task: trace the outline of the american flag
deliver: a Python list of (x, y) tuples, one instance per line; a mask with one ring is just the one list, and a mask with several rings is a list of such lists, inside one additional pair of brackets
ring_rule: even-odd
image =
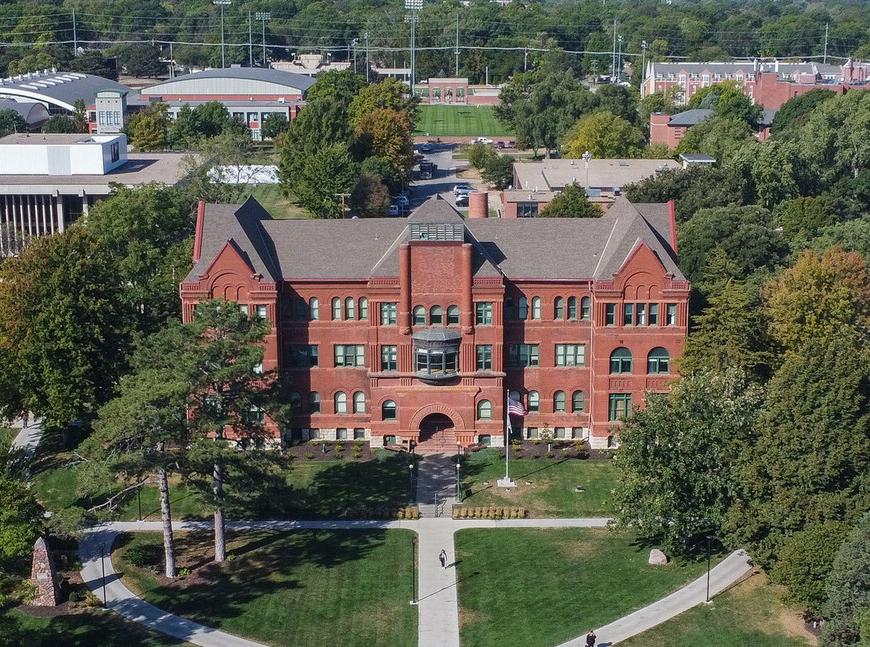
[(509, 395), (508, 400), (508, 414), (513, 415), (521, 416), (525, 416), (527, 412), (522, 403), (518, 401), (513, 399)]

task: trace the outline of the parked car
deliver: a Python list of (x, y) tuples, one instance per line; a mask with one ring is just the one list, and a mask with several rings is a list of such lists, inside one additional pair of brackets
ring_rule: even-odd
[(475, 190), (470, 185), (466, 184), (458, 184), (453, 187), (453, 191), (454, 195), (458, 197), (461, 194), (467, 194)]
[(469, 200), (469, 193), (459, 193), (455, 199), (455, 203), (457, 207), (467, 207)]
[(391, 202), (397, 205), (402, 208), (406, 208), (410, 206), (410, 201), (408, 197), (404, 194), (400, 194), (395, 196), (391, 196)]
[(433, 144), (428, 143), (424, 143), (419, 146), (419, 148), (420, 152), (425, 153), (429, 153), (433, 152), (434, 148)]
[(482, 137), (477, 137), (472, 140), (472, 144), (492, 144), (493, 140), (488, 138)]
[(495, 144), (496, 149), (502, 150), (506, 148), (506, 143), (503, 141), (497, 141)]
[(395, 204), (396, 203), (391, 203), (388, 208), (387, 215), (391, 217), (396, 217), (400, 216), (402, 211), (399, 205)]

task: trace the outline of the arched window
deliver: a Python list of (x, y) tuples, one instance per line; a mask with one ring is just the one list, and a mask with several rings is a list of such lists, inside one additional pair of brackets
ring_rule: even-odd
[(366, 297), (361, 297), (358, 302), (359, 308), (359, 320), (368, 320), (368, 301)]
[(580, 413), (584, 411), (585, 405), (585, 397), (584, 392), (579, 390), (572, 393), (572, 413)]
[(308, 398), (308, 409), (309, 413), (320, 413), (321, 407), (321, 403), (320, 394), (317, 392), (310, 392)]
[(591, 300), (588, 296), (581, 298), (580, 313), (580, 317), (582, 320), (586, 320), (590, 319), (591, 315)]
[(539, 320), (541, 317), (541, 299), (538, 297), (533, 297), (531, 301), (531, 319), (535, 320)]
[(387, 400), (382, 403), (382, 420), (395, 420), (397, 416), (397, 407), (395, 402), (391, 400)]
[(302, 406), (302, 399), (299, 393), (294, 391), (289, 394), (289, 400), (291, 407), (292, 413), (297, 413), (301, 412)]
[(460, 322), (460, 312), (458, 306), (454, 305), (449, 305), (447, 309), (447, 325), (458, 325)]
[(341, 299), (338, 297), (333, 297), (331, 301), (331, 308), (332, 320), (341, 320)]
[(567, 317), (569, 320), (573, 320), (577, 318), (577, 298), (572, 296), (567, 299)]
[(365, 395), (362, 391), (358, 391), (353, 394), (353, 413), (366, 413), (366, 406)]
[(559, 390), (554, 393), (553, 400), (553, 412), (565, 412), (566, 408), (566, 397), (564, 391)]
[(413, 308), (413, 325), (422, 326), (426, 324), (426, 311), (424, 307), (418, 305)]
[(337, 414), (343, 414), (347, 413), (347, 397), (346, 393), (342, 392), (337, 392), (334, 396), (334, 412)]
[(442, 312), (441, 306), (435, 305), (430, 308), (429, 315), (429, 321), (430, 325), (439, 325), (443, 323)]
[(632, 367), (632, 358), (631, 353), (627, 348), (619, 347), (614, 350), (610, 356), (610, 373), (612, 374), (631, 373)]
[(352, 297), (348, 297), (345, 299), (344, 310), (344, 315), (345, 319), (352, 320), (356, 318), (355, 309), (355, 301)]
[(477, 420), (484, 420), (491, 419), (492, 415), (492, 406), (490, 400), (480, 400), (477, 405)]
[(669, 354), (667, 350), (661, 347), (656, 347), (649, 352), (647, 360), (647, 374), (665, 374), (669, 373)]
[(554, 320), (559, 320), (564, 318), (564, 299), (561, 297), (556, 297), (554, 301)]
[(308, 314), (309, 320), (315, 321), (319, 319), (319, 300), (315, 297), (309, 298), (308, 307)]
[(520, 320), (524, 320), (528, 318), (528, 301), (526, 297), (522, 296), (518, 299), (517, 314), (517, 318)]
[(540, 408), (540, 397), (538, 391), (529, 391), (528, 396), (528, 408), (527, 408), (530, 413), (534, 412), (538, 412)]

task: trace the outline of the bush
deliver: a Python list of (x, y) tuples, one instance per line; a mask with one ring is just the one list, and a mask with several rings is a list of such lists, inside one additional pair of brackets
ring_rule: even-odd
[(493, 148), (486, 144), (477, 143), (470, 146), (466, 149), (469, 162), (475, 169), (483, 169), (489, 161), (498, 156)]
[(304, 454), (305, 458), (309, 460), (313, 460), (314, 458), (314, 453), (310, 451), (309, 451)]
[(180, 578), (184, 578), (189, 576), (190, 574), (190, 569), (188, 568), (182, 568), (178, 570), (177, 575)]
[(163, 550), (161, 546), (149, 544), (135, 545), (129, 548), (125, 554), (125, 560), (133, 566), (139, 568), (154, 568), (159, 564), (163, 556)]

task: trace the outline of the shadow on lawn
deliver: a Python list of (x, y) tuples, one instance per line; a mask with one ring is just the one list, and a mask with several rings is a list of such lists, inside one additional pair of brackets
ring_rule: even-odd
[[(472, 480), (487, 470), (488, 471), (497, 459), (503, 466), (504, 462), (504, 454), (502, 451), (499, 456), (493, 456), (486, 462), (480, 461), (468, 460), (468, 457), (463, 457), (462, 466), (463, 481)], [(518, 480), (524, 479), (528, 477), (553, 468), (566, 462), (580, 459), (570, 458), (563, 458), (556, 460), (548, 459), (543, 465), (535, 469), (519, 474), (511, 471), (511, 478)], [(469, 486), (465, 498), (481, 492), (495, 488), (495, 483), (491, 482), (487, 485), (480, 484), (473, 488)]]
[[(329, 569), (344, 563), (366, 558), (370, 552), (385, 541), (385, 530), (359, 531), (300, 530), (291, 532), (251, 531), (229, 534), (228, 562), (213, 564), (213, 537), (210, 533), (196, 532), (178, 536), (176, 542), (177, 566), (192, 569), (189, 577), (169, 582), (162, 577), (150, 576), (160, 582), (144, 597), (159, 607), (210, 626), (221, 626), (227, 620), (251, 611), (251, 605), (259, 598), (305, 588), (304, 583), (293, 574), (296, 570), (311, 566)], [(268, 603), (272, 607), (287, 608), (294, 600), (272, 597)], [(125, 565), (117, 562), (114, 567), (122, 571)], [(120, 542), (130, 542), (128, 536)], [(234, 631), (245, 631), (237, 626)], [(263, 610), (253, 612), (259, 616)]]

